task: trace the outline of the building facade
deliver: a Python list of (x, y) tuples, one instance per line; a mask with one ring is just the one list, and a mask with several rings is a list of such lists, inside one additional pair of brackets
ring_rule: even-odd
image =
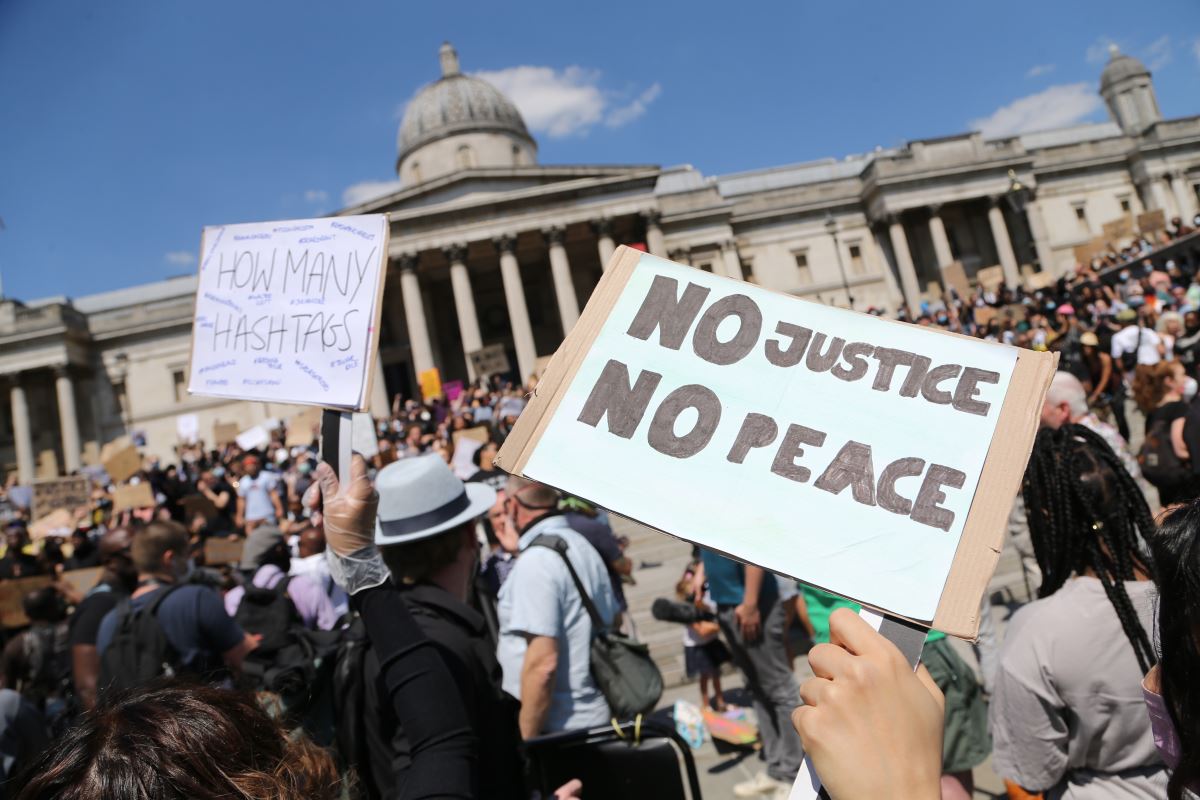
[[(1113, 51), (1099, 84), (1112, 121), (994, 139), (971, 132), (836, 159), (709, 177), (689, 165), (539, 165), (536, 144), (515, 106), (490, 84), (462, 72), (452, 46), (440, 49), (441, 77), (414, 96), (400, 125), (396, 166), (400, 189), (338, 213), (387, 213), (391, 221), (391, 246), (373, 410), (383, 414), (389, 396), (417, 394), (416, 374), (436, 366), (445, 379), (473, 379), (467, 354), (487, 345), (502, 344), (518, 379), (534, 373), (538, 358), (552, 353), (575, 322), (617, 245), (626, 243), (706, 271), (821, 302), (862, 309), (916, 308), (943, 284), (942, 269), (957, 262), (971, 279), (983, 268), (999, 266), (1009, 286), (1036, 272), (1062, 273), (1074, 266), (1074, 247), (1101, 235), (1103, 224), (1151, 209), (1190, 219), (1200, 211), (1200, 116), (1163, 120), (1148, 70), (1136, 59)], [(0, 373), (8, 380), (7, 404), (0, 406), (0, 461), (24, 483), (94, 462), (103, 443), (134, 432), (153, 456), (171, 458), (179, 414), (197, 414), (203, 438), (217, 421), (246, 427), (290, 409), (186, 395), (194, 278), (186, 277), (80, 298), (0, 302)]]

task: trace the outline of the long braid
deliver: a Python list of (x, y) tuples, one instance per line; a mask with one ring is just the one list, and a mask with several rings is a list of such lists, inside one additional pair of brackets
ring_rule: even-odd
[(1088, 427), (1071, 424), (1056, 430), (1045, 429), (1039, 432), (1025, 476), (1023, 490), (1035, 555), (1044, 577), (1037, 595), (1045, 598), (1060, 589), (1068, 578), (1091, 569), (1099, 579), (1144, 673), (1157, 661), (1150, 635), (1143, 628), (1123, 583), (1135, 579), (1139, 571), (1152, 578), (1151, 565), (1139, 547), (1139, 537), (1148, 538), (1154, 531), (1154, 522), (1140, 489), (1106, 441)]

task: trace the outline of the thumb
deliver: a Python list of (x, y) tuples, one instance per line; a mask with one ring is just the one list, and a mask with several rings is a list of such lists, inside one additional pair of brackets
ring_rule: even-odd
[(918, 678), (933, 698), (938, 705), (938, 707), (944, 711), (945, 701), (944, 695), (941, 689), (937, 685), (925, 665), (923, 663), (918, 666), (916, 673)]

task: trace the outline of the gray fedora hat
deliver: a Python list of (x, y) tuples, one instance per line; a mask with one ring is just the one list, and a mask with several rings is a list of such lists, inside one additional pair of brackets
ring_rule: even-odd
[(375, 540), (377, 545), (385, 546), (417, 541), (448, 530), (485, 514), (495, 502), (497, 491), (482, 483), (464, 483), (454, 475), (442, 458), (435, 454), (399, 460), (385, 467), (377, 474), (375, 483), (379, 498)]

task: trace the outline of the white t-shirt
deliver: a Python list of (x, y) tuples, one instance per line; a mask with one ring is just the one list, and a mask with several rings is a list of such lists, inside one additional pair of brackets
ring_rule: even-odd
[(1158, 363), (1161, 359), (1158, 348), (1161, 342), (1160, 337), (1153, 329), (1131, 325), (1113, 335), (1111, 342), (1111, 356), (1118, 361), (1122, 353), (1137, 351), (1137, 364), (1142, 365), (1153, 365)]

